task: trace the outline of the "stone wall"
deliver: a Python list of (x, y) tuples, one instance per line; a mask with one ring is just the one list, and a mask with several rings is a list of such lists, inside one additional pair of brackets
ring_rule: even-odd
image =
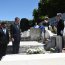
[(33, 28), (33, 26), (30, 30), (30, 36), (31, 40), (39, 40), (41, 37), (41, 32), (40, 28)]

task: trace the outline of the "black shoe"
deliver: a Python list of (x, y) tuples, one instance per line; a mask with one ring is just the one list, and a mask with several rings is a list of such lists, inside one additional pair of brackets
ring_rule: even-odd
[(1, 55), (0, 60), (1, 62), (2, 57)]

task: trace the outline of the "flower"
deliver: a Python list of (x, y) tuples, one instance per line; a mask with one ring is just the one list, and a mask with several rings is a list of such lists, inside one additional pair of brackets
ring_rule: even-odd
[(39, 48), (33, 48), (35, 49), (29, 48), (27, 51), (27, 53), (30, 54), (39, 54), (43, 53), (43, 50), (45, 49), (41, 48), (37, 47)]

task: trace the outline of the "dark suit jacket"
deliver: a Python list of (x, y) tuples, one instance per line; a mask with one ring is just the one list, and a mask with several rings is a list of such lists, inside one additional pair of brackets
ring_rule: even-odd
[(7, 27), (6, 29), (6, 35), (3, 31), (3, 29), (1, 29), (1, 31), (2, 37), (1, 35), (2, 41), (1, 39), (3, 45), (4, 44), (8, 44), (9, 42), (9, 33)]
[(0, 29), (0, 43), (1, 45), (3, 40), (2, 39), (3, 36), (2, 29)]
[(62, 36), (61, 31), (62, 30), (63, 32), (64, 26), (64, 22), (61, 18), (57, 24), (57, 35), (58, 35)]
[(20, 37), (21, 39), (20, 34), (20, 27), (21, 26), (17, 27), (17, 23), (16, 25), (15, 23), (11, 25), (10, 28), (11, 38), (13, 38), (15, 39), (13, 40), (20, 41)]

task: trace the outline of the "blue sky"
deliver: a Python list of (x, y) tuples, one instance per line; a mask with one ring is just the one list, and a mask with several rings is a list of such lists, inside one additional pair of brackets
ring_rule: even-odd
[(14, 20), (15, 17), (25, 18), (32, 19), (33, 18), (32, 13), (34, 8), (38, 8), (38, 4), (39, 0), (0, 0), (0, 20)]

